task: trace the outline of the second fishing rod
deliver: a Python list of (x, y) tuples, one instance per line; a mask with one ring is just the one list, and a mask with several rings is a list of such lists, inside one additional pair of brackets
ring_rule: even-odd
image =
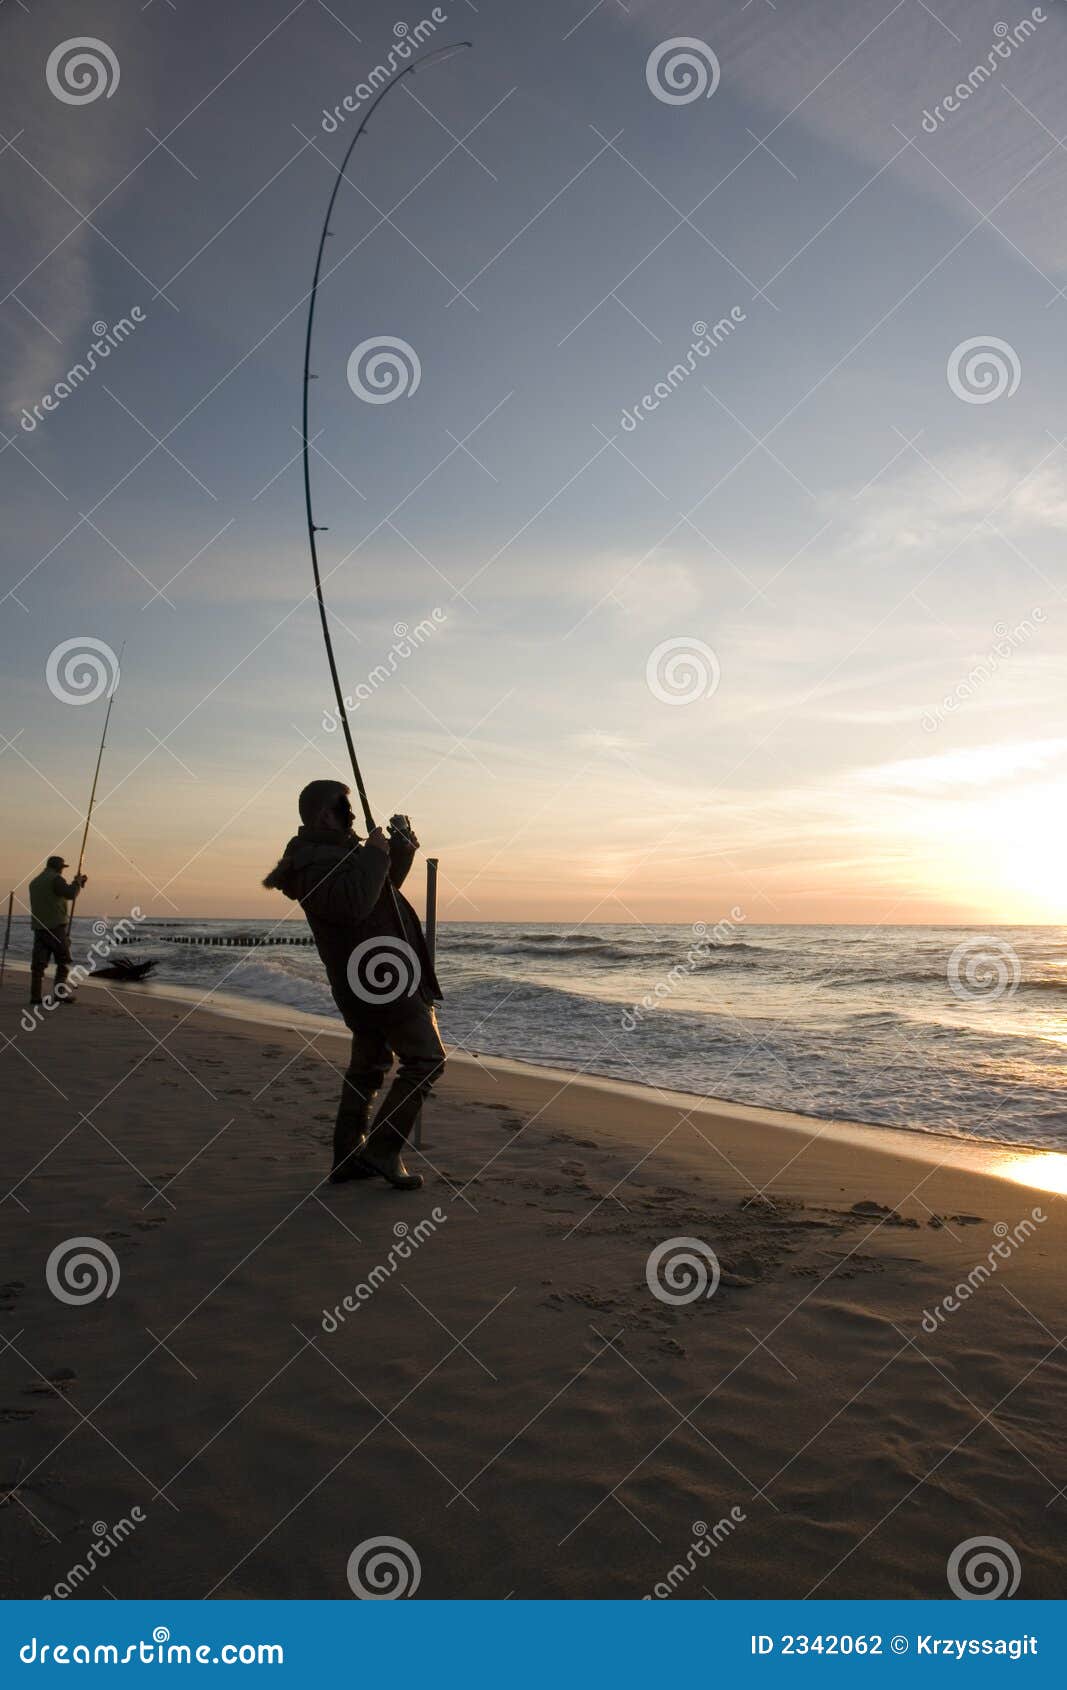
[(78, 895), (81, 889), (81, 877), (95, 803), (100, 771), (113, 707), (121, 675), (121, 665), (125, 647), (123, 641), (116, 664), (114, 681), (109, 693), (101, 737), (96, 760), (79, 852), (76, 874), (74, 879), (75, 891), (70, 903), (70, 911), (67, 929), (68, 935), (72, 934), (75, 909)]

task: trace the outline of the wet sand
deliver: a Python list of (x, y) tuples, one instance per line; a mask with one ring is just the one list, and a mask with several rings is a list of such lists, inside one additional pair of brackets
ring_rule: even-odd
[[(399, 1195), (376, 1181), (333, 1189), (323, 1183), (345, 1042), (313, 1027), (226, 1020), (155, 994), (93, 985), (30, 1033), (19, 1028), (26, 978), (14, 971), (0, 994), (7, 1157), (0, 1204), (0, 1571), (6, 1595), (352, 1598), (346, 1570), (355, 1546), (382, 1536), (403, 1540), (420, 1564), (419, 1597), (951, 1597), (946, 1563), (966, 1539), (995, 1536), (1019, 1558), (1021, 1597), (1062, 1597), (1065, 1587), (1064, 1216), (1062, 1158), (974, 1149), (947, 1139), (827, 1124), (487, 1061), (455, 1059), (426, 1113), (422, 1192)], [(79, 1237), (107, 1245), (110, 1293), (81, 1303), (56, 1295), (45, 1274), (51, 1252)], [(670, 1269), (685, 1238), (707, 1283)]]

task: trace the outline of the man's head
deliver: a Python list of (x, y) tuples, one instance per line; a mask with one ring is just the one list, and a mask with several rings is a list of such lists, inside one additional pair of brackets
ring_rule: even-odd
[(303, 826), (342, 833), (350, 833), (354, 819), (354, 814), (349, 801), (349, 786), (335, 780), (317, 780), (308, 784), (299, 795), (298, 810)]
[(55, 854), (48, 857), (46, 863), (46, 869), (58, 871), (63, 869), (68, 866), (66, 862), (61, 855)]

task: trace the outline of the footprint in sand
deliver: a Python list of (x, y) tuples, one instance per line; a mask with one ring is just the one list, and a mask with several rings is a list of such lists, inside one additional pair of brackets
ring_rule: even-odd
[(57, 1369), (46, 1381), (35, 1382), (28, 1387), (23, 1394), (50, 1396), (56, 1394), (65, 1394), (77, 1383), (77, 1374), (72, 1368)]

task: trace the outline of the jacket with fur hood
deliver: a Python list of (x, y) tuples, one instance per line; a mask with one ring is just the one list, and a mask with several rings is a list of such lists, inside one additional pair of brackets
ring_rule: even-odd
[[(442, 996), (417, 913), (399, 891), (414, 858), (414, 848), (396, 834), (391, 835), (389, 856), (355, 837), (302, 826), (262, 884), (300, 902), (328, 977), (333, 998), (346, 1024), (355, 1028), (401, 1011), (411, 996), (430, 1003)], [(382, 938), (381, 963), (375, 968), (374, 946), (367, 945), (371, 969), (353, 969), (353, 979), (364, 988), (357, 993), (349, 976), (349, 962), (357, 948), (376, 938)], [(395, 968), (417, 975), (414, 990), (391, 994)], [(394, 965), (389, 964), (388, 938), (399, 939), (414, 953), (415, 962), (393, 950)], [(394, 897), (401, 915), (398, 925)]]

